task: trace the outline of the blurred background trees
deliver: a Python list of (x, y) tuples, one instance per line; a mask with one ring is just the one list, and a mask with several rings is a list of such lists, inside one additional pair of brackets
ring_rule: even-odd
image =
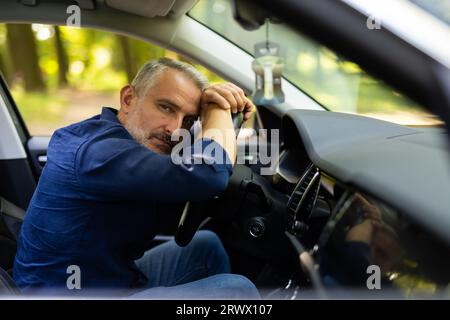
[(6, 27), (6, 32), (7, 46), (9, 53), (9, 57), (11, 61), (11, 71), (12, 76), (21, 78), (25, 89), (31, 91), (45, 90), (45, 85), (40, 68), (36, 43), (33, 32), (30, 25), (24, 24), (8, 24)]
[[(139, 69), (146, 61), (162, 57), (168, 57), (189, 62), (188, 59), (166, 49), (126, 36), (98, 30), (35, 24), (0, 24), (0, 71), (8, 84), (30, 132), (34, 135), (49, 135), (57, 128), (81, 120), (98, 113), (103, 105), (108, 105), (118, 108), (118, 94), (121, 87), (132, 80)], [(200, 66), (196, 65), (213, 83), (223, 81), (220, 77)]]
[(54, 29), (55, 34), (54, 35), (54, 42), (57, 59), (58, 67), (58, 85), (61, 87), (68, 85), (67, 75), (69, 71), (69, 63), (67, 54), (62, 40), (61, 31), (59, 26), (55, 26)]

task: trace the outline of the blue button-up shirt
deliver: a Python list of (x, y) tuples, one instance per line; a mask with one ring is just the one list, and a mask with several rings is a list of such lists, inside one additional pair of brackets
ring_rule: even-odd
[[(65, 288), (69, 276), (68, 267), (74, 264), (80, 268), (81, 288), (129, 288), (146, 281), (133, 262), (142, 256), (157, 233), (159, 225), (167, 214), (176, 214), (162, 209), (166, 204), (194, 200), (200, 201), (211, 198), (226, 188), (232, 169), (226, 154), (215, 141), (207, 139), (197, 140), (191, 150), (202, 150), (208, 146), (223, 152), (225, 163), (207, 161), (202, 163), (175, 164), (169, 155), (158, 154), (139, 144), (119, 122), (114, 109), (104, 108), (100, 115), (55, 131), (49, 145), (46, 163), (22, 225), (13, 273), (14, 279), (23, 291), (53, 288)], [(192, 151), (190, 157), (199, 156)]]

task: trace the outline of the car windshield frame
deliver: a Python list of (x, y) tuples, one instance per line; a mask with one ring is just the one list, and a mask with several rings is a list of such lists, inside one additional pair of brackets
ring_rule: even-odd
[(432, 0), (434, 1), (426, 0), (407, 0), (412, 3), (441, 21), (445, 23), (450, 27), (450, 0)]

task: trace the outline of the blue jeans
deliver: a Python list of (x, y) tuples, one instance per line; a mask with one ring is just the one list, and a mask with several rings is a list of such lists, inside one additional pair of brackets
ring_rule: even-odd
[(183, 248), (178, 246), (174, 241), (170, 241), (147, 251), (142, 258), (136, 260), (136, 265), (149, 279), (147, 288), (133, 294), (130, 298), (182, 299), (260, 299), (258, 291), (252, 282), (243, 276), (230, 274), (230, 265), (228, 256), (220, 240), (214, 232), (202, 230), (196, 233), (189, 245)]

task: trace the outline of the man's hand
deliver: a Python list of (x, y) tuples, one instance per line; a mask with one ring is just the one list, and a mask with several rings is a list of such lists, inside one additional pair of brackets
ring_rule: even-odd
[(370, 245), (372, 244), (372, 239), (374, 232), (379, 225), (373, 221), (369, 219), (366, 220), (350, 229), (346, 235), (345, 240), (351, 242), (349, 241), (356, 242), (362, 242), (367, 244)]
[(256, 109), (254, 105), (250, 99), (246, 97), (244, 91), (237, 86), (231, 83), (226, 83), (222, 84), (213, 85), (204, 90), (201, 97), (201, 108), (207, 108), (209, 104), (216, 104), (220, 107), (224, 109), (229, 109), (232, 113), (243, 112), (244, 114), (244, 120), (248, 120), (251, 116), (252, 112)]
[(359, 213), (364, 220), (360, 223), (349, 230), (346, 236), (346, 241), (357, 241), (366, 243), (370, 245), (372, 241), (372, 237), (377, 230), (383, 226), (380, 210), (376, 206), (372, 205), (369, 201), (360, 194), (356, 194), (354, 199), (354, 203), (357, 207), (360, 212)]

